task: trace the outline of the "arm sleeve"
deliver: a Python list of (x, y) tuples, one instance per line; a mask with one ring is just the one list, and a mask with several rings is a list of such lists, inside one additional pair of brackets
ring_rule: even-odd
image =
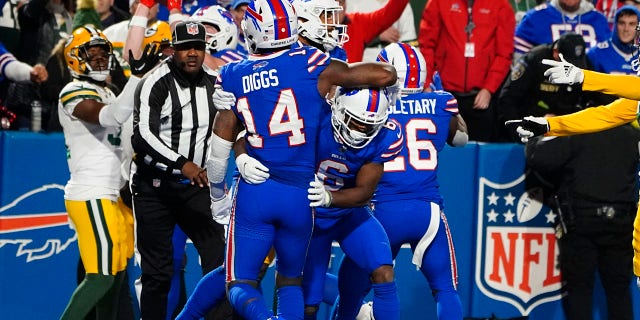
[(513, 39), (515, 30), (515, 15), (510, 5), (505, 0), (503, 5), (498, 13), (495, 17), (498, 19), (495, 37), (496, 51), (486, 77), (484, 88), (488, 90), (493, 94), (499, 89), (505, 77), (509, 73), (509, 69), (512, 62), (514, 47)]
[(583, 70), (584, 74), (584, 81), (582, 87), (584, 91), (597, 91), (602, 93), (615, 95), (624, 98), (634, 100), (640, 100), (640, 92), (637, 87), (640, 87), (640, 77), (633, 75), (607, 74), (587, 70)]
[(585, 133), (589, 133), (601, 131), (615, 127), (631, 122), (637, 118), (638, 101), (633, 100), (623, 99), (621, 98), (605, 106), (594, 107), (583, 110), (579, 112), (567, 115), (547, 118), (550, 129), (547, 135), (561, 136)]
[(131, 76), (121, 92), (113, 103), (103, 106), (99, 114), (99, 121), (101, 126), (106, 127), (119, 127), (130, 117), (134, 108), (134, 96), (137, 84), (141, 81), (139, 77)]
[(419, 27), (418, 41), (421, 52), (425, 58), (427, 70), (427, 78), (425, 85), (428, 86), (431, 82), (432, 77), (435, 70), (435, 49), (438, 43), (438, 38), (440, 34), (440, 30), (442, 23), (442, 18), (439, 13), (439, 1), (428, 1), (423, 11)]
[[(8, 79), (15, 82), (29, 82), (31, 78), (31, 72), (33, 68), (29, 65), (25, 63), (15, 60), (12, 60), (3, 65), (2, 64), (0, 75), (4, 75)], [(5, 57), (0, 57), (0, 61)]]

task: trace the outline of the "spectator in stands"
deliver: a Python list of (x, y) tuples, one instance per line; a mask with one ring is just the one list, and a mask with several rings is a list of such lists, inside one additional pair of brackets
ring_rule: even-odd
[(431, 79), (434, 70), (440, 73), (444, 90), (451, 92), (457, 99), (460, 113), (467, 125), (470, 140), (479, 141), (494, 141), (496, 122), (496, 107), (492, 97), (499, 89), (508, 73), (512, 58), (515, 21), (513, 9), (507, 0), (476, 0), (470, 8), (456, 0), (431, 0), (426, 5), (421, 19), (418, 40), (421, 51), (426, 59), (428, 72), (427, 79)]
[[(515, 65), (500, 94), (498, 104), (499, 117), (503, 120), (510, 120), (532, 115), (537, 116), (570, 114), (586, 107), (588, 102), (588, 96), (584, 95), (579, 84), (572, 85), (562, 84), (552, 84), (543, 74), (549, 67), (540, 62), (544, 59), (560, 60), (560, 53), (567, 60), (582, 68), (590, 68), (586, 56), (586, 45), (582, 37), (575, 33), (566, 33), (552, 44), (539, 45), (520, 58)], [(510, 131), (502, 132), (502, 137), (508, 140), (519, 141), (517, 135)]]
[(131, 14), (118, 8), (114, 6), (114, 0), (96, 0), (95, 8), (100, 17), (102, 25), (102, 30), (110, 26), (125, 20), (129, 20), (131, 18)]
[[(18, 61), (11, 53), (7, 51), (2, 42), (0, 42), (0, 84), (2, 84), (2, 89), (6, 87), (3, 83), (11, 82), (39, 84), (47, 80), (48, 76), (47, 70), (42, 64), (38, 64), (31, 66), (23, 62)], [(7, 129), (11, 128), (15, 129), (19, 127), (21, 122), (28, 122), (28, 119), (20, 119), (15, 112), (2, 106), (3, 110), (3, 122), (0, 127), (0, 129)], [(0, 101), (4, 103), (6, 94), (3, 90), (0, 94)]]
[[(365, 46), (384, 31), (388, 29), (394, 22), (398, 20), (409, 1), (407, 0), (389, 0), (385, 6), (375, 11), (366, 13), (360, 12), (353, 12), (344, 14), (343, 18), (338, 21), (347, 26), (348, 41), (344, 43), (344, 48), (347, 53), (347, 58), (350, 63), (362, 61)], [(343, 12), (345, 12), (345, 0), (339, 0), (340, 5), (342, 6)]]
[(616, 12), (614, 20), (614, 29), (611, 36), (608, 40), (599, 43), (587, 51), (587, 57), (593, 66), (593, 70), (604, 73), (612, 73), (635, 74), (631, 62), (637, 60), (638, 53), (638, 49), (635, 45), (636, 30), (640, 17), (640, 10), (634, 6), (630, 5), (624, 5)]
[(520, 56), (530, 50), (535, 46), (541, 44), (549, 44), (556, 40), (564, 33), (572, 31), (582, 35), (589, 49), (598, 42), (606, 41), (610, 36), (611, 32), (608, 25), (606, 17), (601, 13), (595, 10), (593, 4), (586, 0), (552, 0), (547, 3), (537, 8), (528, 12), (516, 29), (514, 39), (515, 45), (514, 64)]
[(72, 17), (71, 13), (72, 4), (72, 0), (30, 0), (18, 9), (18, 17), (20, 28), (20, 38), (18, 50), (15, 55), (19, 60), (31, 65), (39, 63), (44, 64), (46, 63), (51, 53), (53, 48), (62, 37), (61, 32), (71, 35), (72, 29)]
[(516, 14), (516, 26), (520, 22), (526, 13), (528, 11), (545, 2), (545, 0), (525, 0), (523, 1), (511, 1), (512, 3), (513, 8)]
[[(393, 23), (393, 25), (383, 31), (375, 38), (366, 44), (363, 55), (362, 61), (375, 61), (379, 52), (388, 44), (398, 42), (411, 42), (411, 45), (417, 45), (417, 40), (414, 17), (413, 11), (411, 5), (407, 4), (399, 19)], [(371, 1), (351, 1), (346, 3), (346, 13), (357, 12), (365, 13), (377, 10), (384, 6), (389, 0), (375, 0)]]

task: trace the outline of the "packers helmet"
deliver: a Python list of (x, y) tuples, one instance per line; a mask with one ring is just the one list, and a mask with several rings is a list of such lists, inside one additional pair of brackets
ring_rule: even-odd
[(147, 44), (156, 44), (162, 48), (170, 45), (172, 40), (170, 26), (167, 22), (163, 21), (157, 21), (150, 26), (146, 28), (144, 38), (142, 44), (142, 49), (144, 49)]
[[(68, 38), (64, 48), (64, 57), (71, 74), (74, 78), (87, 77), (99, 81), (104, 81), (114, 67), (115, 63), (112, 44), (102, 32), (91, 25), (86, 25), (76, 29)], [(95, 46), (101, 46), (107, 52), (108, 60), (106, 70), (93, 70), (88, 62), (92, 59), (88, 53), (88, 49)]]

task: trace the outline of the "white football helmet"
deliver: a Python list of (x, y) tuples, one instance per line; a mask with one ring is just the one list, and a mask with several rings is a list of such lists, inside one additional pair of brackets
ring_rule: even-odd
[(336, 0), (294, 0), (292, 3), (298, 16), (299, 22), (299, 35), (324, 48), (326, 52), (333, 50), (336, 47), (340, 47), (348, 41), (347, 26), (339, 23), (340, 13), (343, 9)]
[(377, 61), (389, 63), (394, 66), (397, 72), (399, 88), (402, 95), (422, 92), (426, 81), (427, 71), (426, 62), (419, 49), (404, 43), (393, 43), (388, 45), (378, 54)]
[(260, 49), (274, 49), (283, 48), (291, 45), (297, 41), (298, 33), (298, 21), (296, 13), (291, 4), (288, 0), (256, 0), (249, 3), (246, 9), (245, 15), (241, 25), (245, 38), (249, 52), (255, 53)]
[(207, 48), (211, 54), (226, 49), (236, 49), (238, 42), (238, 31), (230, 12), (218, 5), (214, 5), (201, 8), (194, 12), (190, 19), (201, 23), (205, 25), (210, 25), (216, 28), (218, 32), (214, 34), (207, 32)]
[(332, 114), (331, 118), (335, 140), (339, 142), (356, 149), (362, 148), (369, 144), (386, 122), (388, 118), (390, 99), (390, 94), (387, 89), (370, 88), (362, 89), (351, 89), (339, 88), (339, 89), (332, 107)]

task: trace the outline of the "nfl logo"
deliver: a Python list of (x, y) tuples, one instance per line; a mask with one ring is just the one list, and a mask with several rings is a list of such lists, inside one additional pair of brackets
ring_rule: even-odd
[(199, 32), (198, 25), (194, 23), (188, 23), (186, 26), (187, 33), (193, 35), (197, 35)]
[(480, 178), (478, 205), (478, 222), (475, 282), (481, 292), (489, 298), (511, 304), (523, 315), (527, 315), (538, 305), (560, 299), (561, 280), (558, 265), (558, 248), (553, 227), (558, 218), (552, 210), (542, 204), (542, 190), (535, 188), (525, 191), (525, 174), (515, 180), (502, 184), (490, 181), (484, 177)]

